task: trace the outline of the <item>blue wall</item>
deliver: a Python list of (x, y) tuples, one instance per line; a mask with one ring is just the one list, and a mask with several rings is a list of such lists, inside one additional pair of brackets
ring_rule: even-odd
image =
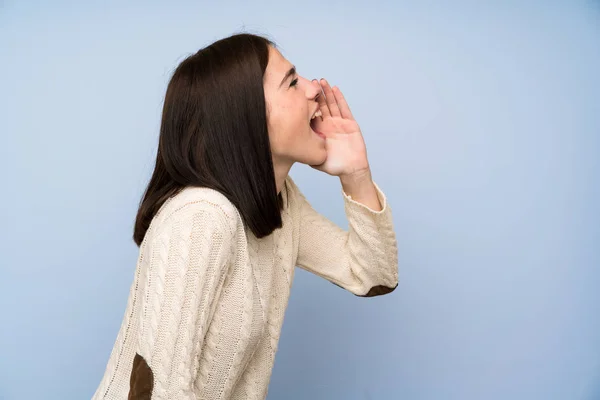
[[(0, 399), (82, 399), (91, 397), (101, 377), (122, 318), (138, 252), (130, 237), (137, 204), (153, 166), (162, 100), (171, 71), (184, 56), (217, 39), (240, 30), (269, 34), (305, 77), (325, 77), (342, 88), (365, 135), (375, 179), (386, 192), (393, 210), (399, 240), (400, 285), (392, 295), (369, 299), (358, 298), (302, 270), (297, 272), (270, 387), (269, 399), (543, 399), (600, 399), (600, 1), (456, 2), (326, 1), (243, 3), (130, 1), (28, 2), (0, 2), (0, 277)], [(317, 210), (346, 228), (338, 180), (298, 164), (291, 174)]]

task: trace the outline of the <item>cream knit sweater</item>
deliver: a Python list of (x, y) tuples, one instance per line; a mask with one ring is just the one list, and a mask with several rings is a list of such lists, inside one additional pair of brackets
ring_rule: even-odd
[(102, 380), (94, 395), (93, 399), (148, 399), (265, 399), (296, 265), (320, 276), (358, 296), (374, 296), (391, 292), (398, 283), (397, 247), (390, 208), (383, 193), (376, 187), (383, 210), (376, 212), (353, 200), (342, 191), (350, 230), (345, 231), (314, 210), (288, 175), (282, 192), (284, 207), (282, 228), (259, 240), (244, 227), (237, 209), (219, 192), (205, 188), (187, 188), (166, 202), (154, 218), (140, 247), (140, 253), (123, 321)]

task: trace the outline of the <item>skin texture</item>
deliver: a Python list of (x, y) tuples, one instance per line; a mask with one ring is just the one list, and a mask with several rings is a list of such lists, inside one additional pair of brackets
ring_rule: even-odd
[[(356, 200), (375, 210), (380, 210), (381, 206), (372, 179), (364, 140), (359, 125), (355, 120), (343, 95), (338, 87), (331, 87), (325, 79), (311, 81), (296, 73), (288, 74), (293, 65), (276, 49), (271, 47), (264, 79), (264, 89), (267, 106), (267, 121), (277, 187), (279, 192), (294, 162), (300, 162), (330, 175), (339, 177), (344, 191)], [(317, 110), (321, 111), (323, 117), (316, 117), (311, 127), (311, 118)]]
[(325, 139), (311, 130), (310, 119), (319, 106), (316, 99), (321, 93), (320, 86), (297, 74), (290, 75), (281, 83), (286, 74), (293, 66), (290, 62), (283, 57), (279, 51), (271, 47), (268, 63), (264, 78), (264, 88), (267, 105), (267, 119), (270, 143), (278, 184), (284, 180), (293, 164), (298, 162), (310, 165), (319, 165), (324, 163), (327, 158), (326, 143)]

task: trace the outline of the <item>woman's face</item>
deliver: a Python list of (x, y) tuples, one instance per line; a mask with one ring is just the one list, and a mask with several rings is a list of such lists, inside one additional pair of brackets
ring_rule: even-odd
[(290, 167), (296, 162), (312, 165), (319, 165), (324, 162), (327, 156), (325, 144), (325, 138), (313, 131), (310, 125), (311, 118), (319, 108), (316, 99), (321, 93), (320, 85), (296, 74), (292, 64), (282, 56), (280, 52), (274, 48), (270, 47), (269, 59), (264, 78), (264, 89), (267, 106), (267, 123), (273, 160), (276, 166)]

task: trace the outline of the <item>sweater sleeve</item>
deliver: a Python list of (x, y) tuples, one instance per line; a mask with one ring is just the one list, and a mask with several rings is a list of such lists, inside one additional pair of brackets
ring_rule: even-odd
[(375, 185), (382, 207), (382, 211), (375, 211), (352, 199), (342, 191), (346, 215), (350, 228), (345, 231), (315, 210), (309, 203), (296, 185), (291, 181), (299, 209), (300, 221), (297, 265), (304, 269), (326, 279), (358, 296), (369, 297), (391, 293), (398, 285), (398, 257), (396, 237), (394, 230), (391, 210), (384, 194), (376, 184)]
[[(152, 276), (157, 282), (147, 306), (147, 341), (142, 347), (142, 354), (149, 357), (149, 367), (153, 375), (152, 399), (195, 399), (204, 398), (210, 394), (209, 398), (220, 399), (226, 382), (231, 379), (237, 379), (234, 375), (239, 372), (233, 369), (226, 374), (207, 377), (203, 367), (207, 356), (212, 366), (226, 361), (235, 349), (224, 348), (219, 352), (212, 352), (213, 343), (205, 343), (211, 322), (219, 301), (233, 256), (235, 243), (234, 238), (235, 228), (220, 207), (204, 203), (186, 205), (169, 217), (166, 231), (159, 240), (163, 243), (157, 245), (159, 256), (166, 267), (163, 273)], [(131, 386), (135, 387), (135, 378), (132, 373)], [(233, 319), (228, 323), (235, 324), (237, 320)]]

